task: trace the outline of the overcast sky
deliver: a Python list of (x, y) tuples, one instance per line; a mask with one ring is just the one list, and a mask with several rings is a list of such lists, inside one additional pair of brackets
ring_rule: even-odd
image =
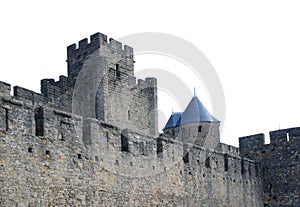
[[(209, 60), (218, 74), (224, 89), (226, 105), (226, 119), (222, 121), (224, 125), (221, 141), (238, 146), (238, 137), (285, 128), (300, 126), (300, 101), (299, 94), (300, 84), (299, 77), (300, 61), (300, 1), (257, 0), (247, 1), (236, 0), (218, 1), (213, 0), (207, 1), (159, 1), (155, 0), (149, 1), (91, 1), (87, 0), (83, 1), (36, 1), (28, 0), (26, 1), (1, 1), (0, 6), (0, 16), (1, 26), (0, 41), (1, 71), (0, 80), (14, 85), (18, 85), (39, 92), (40, 79), (47, 78), (53, 78), (57, 80), (59, 75), (67, 75), (66, 54), (66, 46), (78, 41), (95, 33), (100, 32), (117, 39), (127, 35), (143, 32), (158, 32), (172, 34), (187, 40), (201, 50)], [(152, 63), (156, 57), (158, 62), (165, 62), (157, 57), (150, 56), (136, 57), (137, 64), (142, 61)], [(213, 114), (206, 92), (199, 89), (198, 97), (202, 100)], [(167, 64), (155, 67), (168, 67)], [(193, 84), (188, 87), (193, 90)], [(166, 113), (172, 113), (170, 108)]]

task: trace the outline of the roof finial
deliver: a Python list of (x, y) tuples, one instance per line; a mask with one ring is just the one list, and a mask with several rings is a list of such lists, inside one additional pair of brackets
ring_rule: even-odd
[(196, 88), (194, 86), (194, 97), (196, 97)]

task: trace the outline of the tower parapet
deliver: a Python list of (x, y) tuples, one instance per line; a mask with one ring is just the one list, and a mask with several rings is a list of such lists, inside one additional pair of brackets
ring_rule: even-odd
[(296, 128), (294, 128), (284, 129), (280, 130), (272, 131), (268, 134), (270, 134), (270, 138), (271, 144), (280, 144), (288, 141), (292, 141), (300, 138), (300, 127)]
[(240, 137), (239, 140), (239, 147), (240, 155), (243, 156), (248, 157), (255, 160), (255, 157), (258, 152), (262, 149), (265, 143), (265, 135), (261, 133), (261, 134), (252, 135), (244, 137)]
[[(133, 75), (133, 49), (129, 46), (125, 44), (123, 49), (122, 43), (117, 41), (112, 38), (109, 39), (109, 42), (107, 42), (107, 36), (101, 33), (96, 33), (90, 36), (90, 44), (86, 38), (78, 42), (78, 48), (76, 44), (73, 44), (67, 47), (68, 76), (71, 78), (71, 84), (74, 85), (78, 76), (80, 71), (87, 60), (92, 54), (99, 50), (99, 54), (94, 54), (107, 60), (102, 60), (108, 64), (108, 68), (113, 68), (110, 63), (119, 64), (119, 66), (123, 65), (123, 69), (124, 68)], [(125, 67), (124, 63), (128, 64), (128, 67)], [(102, 70), (106, 70), (103, 67)]]
[(105, 45), (109, 47), (113, 50), (120, 54), (126, 55), (127, 57), (132, 58), (133, 58), (133, 48), (127, 45), (122, 46), (122, 43), (117, 41), (112, 38), (109, 38), (109, 43), (107, 40), (107, 35), (98, 32), (90, 36), (90, 38), (91, 39), (85, 38), (79, 41), (78, 46), (75, 43), (67, 47), (67, 55), (69, 59), (69, 57), (73, 57), (76, 55), (85, 55), (92, 52), (101, 47), (101, 45)]
[[(296, 128), (291, 128), (278, 130), (270, 132), (270, 144), (265, 144), (264, 139), (264, 134), (260, 134), (239, 138), (240, 155), (249, 158), (259, 163), (262, 169), (263, 188), (265, 199), (265, 204), (273, 206), (299, 206), (300, 202), (298, 194), (296, 192), (300, 191), (299, 181), (294, 176), (300, 174), (300, 168), (296, 167), (300, 165), (299, 155), (300, 143), (300, 127)], [(295, 186), (294, 183), (298, 183)]]
[(3, 96), (9, 96), (10, 94), (11, 89), (11, 85), (7, 83), (0, 81), (0, 95)]

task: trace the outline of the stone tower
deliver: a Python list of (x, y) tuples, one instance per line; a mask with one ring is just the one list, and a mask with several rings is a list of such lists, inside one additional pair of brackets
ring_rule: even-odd
[(146, 78), (146, 80), (138, 80), (138, 85), (134, 76), (134, 68), (133, 49), (125, 44), (124, 48), (121, 43), (111, 38), (107, 42), (107, 36), (100, 33), (97, 33), (90, 36), (90, 41), (86, 38), (80, 41), (78, 45), (74, 44), (67, 47), (68, 78), (61, 76), (59, 81), (56, 82), (52, 79), (45, 79), (41, 81), (42, 90), (42, 94), (53, 102), (56, 107), (76, 114), (86, 118), (95, 118), (108, 124), (119, 127), (122, 129), (130, 129), (153, 135), (157, 135), (157, 82), (156, 78)]
[(199, 99), (195, 95), (189, 103), (184, 112), (176, 112), (172, 114), (167, 123), (164, 129), (164, 133), (168, 134), (179, 139), (185, 143), (194, 144), (210, 149), (214, 149), (220, 141), (219, 135), (219, 131), (220, 121), (213, 117)]

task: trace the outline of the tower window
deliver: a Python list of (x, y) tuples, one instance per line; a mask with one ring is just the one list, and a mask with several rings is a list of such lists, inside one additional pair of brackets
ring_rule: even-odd
[(104, 133), (106, 134), (106, 139), (108, 143), (109, 141), (109, 132)]
[(128, 139), (125, 135), (121, 134), (121, 151), (129, 152), (129, 146)]
[(210, 157), (207, 157), (205, 163), (206, 168), (211, 168), (210, 161)]
[(202, 126), (198, 126), (198, 132), (202, 132)]
[(224, 154), (224, 171), (228, 171), (228, 154)]
[(128, 120), (129, 122), (131, 118), (130, 115), (130, 110), (128, 110)]
[(183, 156), (183, 160), (185, 164), (188, 163), (189, 163), (189, 153), (187, 153)]
[(119, 80), (121, 76), (121, 74), (119, 64), (116, 64), (116, 76)]

